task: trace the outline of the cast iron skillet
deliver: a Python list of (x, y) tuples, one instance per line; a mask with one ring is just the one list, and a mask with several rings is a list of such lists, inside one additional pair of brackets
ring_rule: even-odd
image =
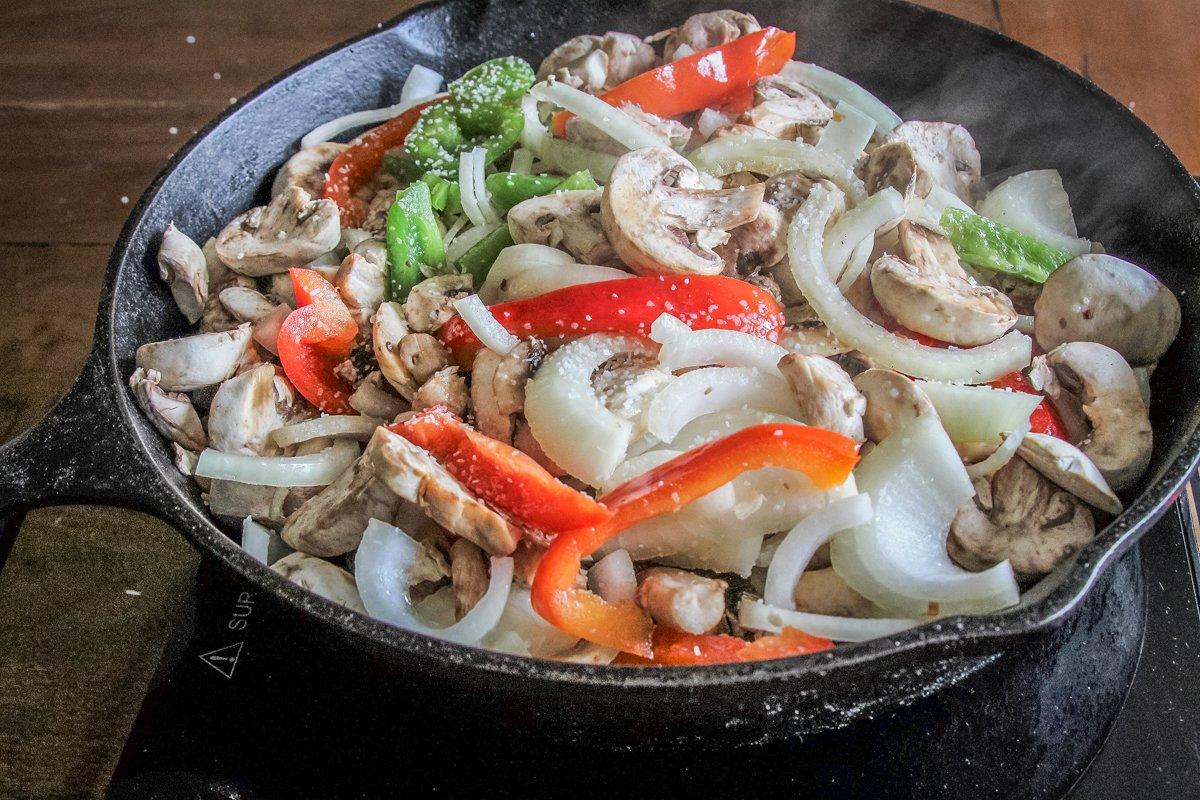
[[(453, 76), (489, 57), (515, 52), (535, 64), (552, 46), (577, 33), (624, 30), (647, 35), (710, 5), (670, 0), (646, 6), (630, 0), (568, 5), (542, 0), (453, 0), (423, 6), (298, 66), (239, 101), (180, 150), (137, 203), (109, 260), (91, 356), (71, 392), (39, 425), (0, 450), (0, 511), (9, 514), (9, 540), (21, 511), (56, 502), (106, 503), (145, 510), (174, 524), (203, 554), (291, 608), (311, 636), (362, 652), (367, 674), (384, 685), (435, 686), (442, 697), (472, 697), (476, 707), (496, 706), (506, 724), (620, 746), (624, 742), (735, 741), (792, 736), (907, 700), (970, 672), (999, 652), (1062, 621), (1075, 609), (1106, 567), (1135, 542), (1174, 499), (1200, 454), (1200, 382), (1190, 366), (1200, 361), (1197, 212), (1200, 206), (1197, 186), (1159, 138), (1122, 105), (1070, 71), (1014, 41), (946, 15), (888, 0), (733, 3), (768, 24), (798, 31), (797, 57), (820, 63), (865, 84), (906, 118), (960, 121), (974, 133), (988, 172), (1057, 167), (1071, 195), (1081, 231), (1157, 274), (1181, 298), (1184, 330), (1153, 376), (1155, 455), (1139, 494), (1127, 498), (1129, 509), (1021, 606), (993, 616), (943, 619), (899, 635), (806, 657), (755, 664), (662, 670), (598, 667), (542, 662), (464, 648), (405, 632), (334, 606), (279, 578), (247, 557), (208, 516), (191, 481), (175, 471), (166, 443), (141, 416), (125, 387), (137, 345), (188, 332), (165, 287), (156, 277), (155, 250), (169, 220), (201, 242), (244, 208), (262, 202), (274, 170), (316, 123), (351, 111), (395, 102), (402, 77), (416, 61)], [(646, 703), (666, 704), (681, 713), (646, 714)]]

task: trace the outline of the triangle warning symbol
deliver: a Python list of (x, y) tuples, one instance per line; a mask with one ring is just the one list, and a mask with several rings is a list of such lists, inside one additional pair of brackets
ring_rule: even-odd
[(240, 657), (244, 642), (238, 642), (199, 655), (200, 660), (211, 667), (226, 678), (232, 678), (234, 670)]

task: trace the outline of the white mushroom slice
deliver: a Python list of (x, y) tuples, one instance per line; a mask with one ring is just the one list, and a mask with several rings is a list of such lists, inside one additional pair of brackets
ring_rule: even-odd
[(372, 319), (372, 347), (382, 375), (402, 397), (410, 401), (419, 385), (399, 351), (399, 345), (409, 334), (409, 329), (403, 313), (403, 307), (400, 303), (389, 301), (381, 304)]
[(601, 218), (604, 231), (619, 257), (635, 271), (644, 274), (674, 273), (716, 275), (724, 269), (725, 261), (712, 249), (728, 240), (728, 230), (753, 220), (759, 215), (764, 189), (762, 183), (725, 189), (703, 189), (699, 171), (688, 161), (667, 148), (645, 148), (625, 154), (617, 162), (603, 191)]
[(816, 132), (833, 118), (833, 110), (814, 92), (800, 83), (778, 76), (768, 76), (758, 80), (755, 86), (755, 105), (742, 116), (741, 121), (781, 139), (800, 139), (815, 142)]
[[(237, 273), (227, 267), (216, 254), (216, 238), (209, 238), (202, 247), (208, 274), (208, 293), (199, 326), (200, 332), (216, 332), (232, 330), (237, 327), (240, 321), (233, 317), (219, 300), (219, 293), (228, 287), (239, 287), (253, 290), (255, 286), (254, 279)], [(290, 276), (284, 274), (290, 291)]]
[(540, 64), (536, 80), (544, 80), (552, 75), (571, 86), (594, 93), (611, 88), (655, 66), (657, 58), (653, 47), (632, 34), (608, 31), (604, 36), (584, 35), (573, 37), (555, 48)]
[(477, 428), (487, 436), (509, 444), (513, 443), (515, 432), (515, 418), (524, 408), (526, 383), (546, 350), (537, 340), (525, 339), (507, 354), (499, 354), (487, 348), (480, 351), (472, 364), (470, 395)]
[(1142, 398), (1137, 378), (1120, 354), (1104, 345), (1091, 342), (1072, 342), (1059, 346), (1035, 362), (1034, 377), (1039, 361), (1052, 370), (1057, 384), (1043, 389), (1065, 418), (1071, 416), (1071, 406), (1077, 406), (1089, 423), (1091, 430), (1078, 444), (1081, 451), (1093, 461), (1115, 492), (1127, 489), (1143, 474), (1149, 464), (1153, 445), (1153, 436), (1147, 408)]
[(358, 612), (366, 613), (353, 575), (346, 570), (320, 558), (315, 557), (302, 552), (295, 552), (277, 561), (270, 568), (288, 580), (337, 604)]
[(916, 382), (901, 374), (888, 369), (870, 368), (856, 375), (853, 380), (854, 385), (863, 396), (866, 403), (863, 418), (864, 434), (868, 440), (878, 443), (922, 414), (937, 414), (932, 403)]
[(141, 345), (136, 352), (136, 365), (148, 371), (153, 370), (159, 374), (158, 384), (166, 391), (188, 391), (217, 384), (233, 375), (245, 355), (251, 336), (250, 324), (242, 324), (233, 330), (200, 334)]
[(339, 209), (332, 200), (314, 199), (302, 188), (292, 187), (273, 198), (268, 205), (254, 208), (240, 215), (227, 225), (217, 237), (216, 251), (222, 262), (236, 272), (249, 276), (260, 276), (283, 272), (291, 267), (308, 262), (337, 247), (340, 237)]
[(414, 332), (433, 333), (457, 313), (454, 307), (454, 302), (470, 294), (472, 287), (472, 277), (468, 275), (449, 274), (432, 277), (422, 281), (412, 288), (404, 304), (405, 319), (409, 328)]
[(293, 187), (302, 189), (313, 197), (319, 197), (322, 193), (327, 176), (328, 169), (337, 156), (347, 148), (347, 144), (332, 142), (325, 142), (298, 151), (283, 164), (278, 171), (272, 185), (271, 193), (274, 197)]
[(1083, 452), (1067, 441), (1050, 435), (1026, 432), (1017, 451), (1018, 455), (1052, 482), (1098, 509), (1114, 515), (1121, 513), (1123, 506), (1098, 468)]
[(365, 454), (360, 457), (332, 483), (302, 504), (288, 519), (281, 532), (282, 539), (291, 547), (311, 554), (329, 557), (343, 554), (356, 549), (370, 518), (392, 519), (401, 505), (400, 498), (376, 478), (369, 456)]
[(486, 593), (489, 582), (489, 562), (482, 549), (467, 539), (459, 538), (452, 543), (449, 550), (450, 566), (450, 575), (453, 589), (456, 619), (461, 619)]
[(357, 253), (350, 253), (342, 262), (333, 282), (343, 300), (355, 316), (360, 325), (366, 325), (380, 305), (388, 299), (388, 285), (385, 264), (379, 264)]
[(452, 413), (461, 418), (466, 416), (469, 398), (465, 377), (459, 374), (457, 366), (450, 366), (439, 370), (424, 382), (413, 397), (412, 410), (419, 411), (437, 406), (443, 406)]
[(966, 347), (986, 344), (1001, 337), (1016, 324), (1018, 316), (1007, 296), (995, 288), (973, 283), (956, 263), (951, 269), (946, 266), (918, 266), (891, 255), (884, 255), (871, 266), (870, 284), (877, 301), (884, 310), (908, 329), (953, 344)]
[(383, 385), (383, 376), (378, 372), (373, 372), (360, 382), (348, 399), (349, 405), (361, 414), (372, 417), (389, 420), (406, 410), (405, 405), (401, 399), (386, 391)]
[(169, 223), (160, 243), (157, 259), (161, 279), (168, 282), (174, 300), (189, 323), (195, 324), (201, 318), (209, 292), (209, 275), (203, 251), (195, 242), (177, 229), (173, 223)]
[(789, 354), (780, 359), (778, 367), (791, 387), (801, 410), (800, 420), (807, 424), (840, 433), (860, 442), (864, 440), (863, 415), (866, 409), (866, 400), (856, 387), (850, 376), (838, 365), (824, 357)]
[(1039, 344), (1048, 351), (1066, 342), (1087, 341), (1098, 342), (1115, 350), (1131, 364), (1140, 365), (1155, 361), (1162, 355), (1178, 335), (1181, 319), (1179, 302), (1173, 293), (1148, 272), (1129, 262), (1109, 255), (1087, 254), (1075, 258), (1055, 270), (1046, 282), (1035, 304), (1035, 333)]
[(520, 530), (474, 497), (425, 451), (385, 428), (379, 428), (368, 445), (367, 455), (380, 479), (397, 495), (416, 506), (450, 533), (470, 540), (492, 555), (510, 555), (523, 534)]
[(271, 432), (287, 424), (290, 415), (292, 398), (290, 390), (286, 396), (281, 395), (273, 364), (263, 364), (223, 382), (218, 389), (209, 408), (208, 427), (211, 446), (221, 452), (251, 455), (275, 455), (278, 451), (270, 436)]
[(728, 585), (724, 580), (703, 577), (681, 569), (656, 567), (645, 571), (640, 577), (637, 595), (637, 603), (647, 611), (655, 622), (673, 629), (694, 634), (704, 634), (714, 629), (724, 618), (726, 609), (725, 596)]
[(231, 286), (219, 291), (219, 301), (234, 319), (240, 322), (256, 323), (276, 310), (278, 305), (256, 290), (242, 286)]
[(682, 47), (686, 47), (686, 53), (693, 53), (730, 42), (739, 37), (760, 30), (761, 26), (753, 15), (731, 10), (721, 10), (695, 14), (684, 21), (681, 25), (670, 32), (664, 45), (664, 61), (671, 61), (683, 56), (677, 52)]
[[(784, 216), (772, 205), (764, 202), (760, 207), (759, 214), (754, 220), (732, 229), (728, 242), (713, 249), (723, 258), (728, 269), (742, 275), (761, 269), (773, 267), (786, 257), (787, 237)], [(785, 271), (790, 273), (790, 269), (785, 267)], [(794, 286), (794, 279), (789, 285)]]
[(592, 387), (603, 406), (617, 416), (633, 423), (632, 435), (635, 439), (645, 433), (649, 405), (657, 393), (672, 381), (673, 377), (669, 371), (660, 367), (652, 356), (629, 353), (621, 353), (606, 361), (592, 374)]
[[(692, 129), (686, 125), (673, 119), (660, 117), (643, 111), (637, 106), (625, 103), (620, 106), (621, 111), (631, 120), (652, 133), (675, 149), (682, 149), (692, 137)], [(630, 150), (594, 123), (579, 117), (571, 117), (567, 122), (565, 128), (565, 139), (587, 149), (618, 156)]]
[(880, 616), (880, 608), (850, 587), (836, 572), (832, 567), (808, 570), (802, 573), (793, 590), (796, 611), (842, 617), (867, 618)]
[(165, 391), (159, 386), (160, 376), (156, 371), (138, 368), (131, 377), (129, 383), (139, 405), (158, 431), (186, 450), (198, 452), (207, 446), (207, 438), (201, 421), (187, 394)]
[(1045, 574), (1090, 542), (1096, 533), (1094, 520), (1085, 503), (1054, 485), (1020, 457), (1014, 457), (988, 480), (975, 481), (976, 497), (960, 509), (952, 522), (947, 544), (950, 556), (964, 568), (978, 571), (1008, 559), (1017, 575), (1036, 576)]
[(884, 143), (873, 150), (864, 167), (864, 180), (870, 194), (886, 186), (892, 186), (908, 196), (926, 197), (934, 186), (941, 186), (971, 205), (981, 179), (981, 159), (972, 137), (964, 126), (943, 122), (908, 121), (898, 126), (886, 137)]
[(527, 199), (509, 210), (507, 220), (510, 234), (516, 244), (529, 243), (545, 245), (563, 250), (582, 263), (606, 266), (619, 266), (620, 262), (598, 217), (601, 210), (602, 190), (573, 190)]

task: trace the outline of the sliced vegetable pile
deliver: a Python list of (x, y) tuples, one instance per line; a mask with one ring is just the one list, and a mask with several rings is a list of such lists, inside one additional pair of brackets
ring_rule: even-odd
[(1078, 235), (1064, 181), (1052, 168), (1021, 173), (988, 188), (972, 135), (953, 122), (903, 121), (863, 86), (795, 56), (797, 36), (735, 11), (712, 11), (647, 40), (621, 32), (577, 37), (557, 47), (536, 69), (513, 55), (484, 62), (442, 88), (442, 75), (414, 66), (395, 106), (351, 113), (315, 128), (277, 174), (269, 203), (242, 213), (202, 247), (170, 224), (159, 247), (160, 272), (195, 335), (140, 346), (130, 389), (216, 517), (240, 523), (246, 553), (329, 600), (419, 634), (525, 656), (633, 666), (732, 664), (806, 654), (897, 633), (939, 616), (994, 613), (1017, 604), (1024, 589), (1087, 545), (1150, 463), (1149, 375), (1180, 329), (1178, 301), (1153, 275)]

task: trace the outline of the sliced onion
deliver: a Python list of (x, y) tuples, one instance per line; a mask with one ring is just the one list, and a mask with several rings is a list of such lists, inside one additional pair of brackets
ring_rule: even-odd
[(282, 427), (272, 431), (271, 438), (277, 446), (285, 447), (315, 438), (349, 438), (364, 441), (369, 440), (376, 428), (385, 424), (384, 420), (361, 415), (326, 415), (317, 418), (303, 421)]
[(966, 472), (971, 479), (989, 477), (1008, 463), (1017, 451), (1026, 434), (1030, 432), (1030, 424), (1027, 419), (1022, 425), (1003, 435), (1002, 441), (999, 447), (986, 458), (973, 464), (965, 465)]
[(401, 89), (400, 102), (402, 103), (418, 101), (436, 94), (441, 88), (444, 79), (442, 74), (418, 64), (412, 67)]
[(387, 121), (436, 96), (435, 92), (425, 96), (407, 100), (403, 99), (397, 104), (382, 108), (355, 112), (324, 123), (305, 135), (300, 142), (301, 148), (307, 148), (333, 139), (348, 130)]
[(295, 551), (286, 544), (278, 534), (255, 521), (251, 516), (243, 519), (241, 546), (252, 558), (268, 566)]
[(873, 241), (877, 230), (893, 226), (905, 216), (905, 202), (903, 197), (895, 188), (887, 187), (870, 196), (841, 216), (825, 236), (823, 245), (824, 263), (831, 279), (836, 282), (841, 277), (852, 252), (868, 240)]
[(532, 174), (533, 160), (533, 155), (532, 151), (524, 147), (518, 147), (513, 152), (509, 168), (510, 172), (518, 174)]
[(835, 535), (831, 544), (831, 561), (838, 575), (857, 591), (890, 613), (917, 618), (939, 614), (990, 612), (1013, 605), (1019, 600), (1019, 591), (1010, 563), (1005, 561), (983, 572), (969, 572), (952, 563), (945, 548), (949, 527), (959, 508), (973, 498), (974, 488), (951, 443), (934, 414), (924, 414), (891, 435), (864, 457), (855, 471), (859, 489), (871, 496), (875, 510), (873, 523)]
[(499, 226), (500, 219), (489, 201), (483, 179), (483, 166), (486, 159), (486, 153), (482, 148), (478, 147), (460, 154), (458, 178), (461, 202), (466, 215), (476, 227)]
[(485, 304), (524, 298), (569, 286), (611, 280), (631, 278), (631, 274), (615, 268), (595, 265), (577, 264), (569, 254), (556, 248), (534, 243), (523, 243), (504, 248), (497, 257), (478, 292)]
[(616, 162), (616, 156), (587, 149), (572, 142), (554, 138), (542, 122), (538, 114), (536, 98), (527, 94), (520, 105), (525, 119), (521, 139), (523, 145), (531, 151), (552, 170), (564, 174), (570, 174), (587, 169), (596, 181), (602, 182), (607, 181)]
[(740, 603), (738, 613), (740, 625), (744, 628), (778, 634), (785, 627), (795, 628), (809, 634), (843, 642), (858, 642), (890, 636), (921, 624), (921, 620), (914, 619), (856, 618), (816, 614), (774, 607), (762, 601), (746, 598)]
[(453, 306), (463, 320), (484, 346), (500, 354), (506, 354), (519, 344), (519, 339), (505, 328), (493, 315), (477, 294), (473, 294), (455, 301)]
[(487, 154), (485, 149), (481, 147), (475, 147), (471, 152), (473, 163), (473, 175), (475, 200), (487, 223), (496, 226), (500, 225), (502, 221), (499, 213), (495, 210), (486, 187), (485, 174), (487, 163)]
[(785, 380), (753, 368), (711, 367), (697, 369), (676, 377), (655, 395), (647, 409), (647, 431), (663, 441), (672, 441), (687, 423), (703, 415), (719, 411), (748, 408), (771, 412), (798, 419), (801, 413), (797, 400)]
[(787, 534), (779, 545), (767, 569), (763, 599), (771, 605), (787, 609), (795, 609), (795, 586), (817, 549), (838, 532), (854, 527), (870, 524), (873, 519), (873, 508), (868, 495), (860, 494), (835, 501), (801, 520)]
[(873, 120), (876, 132), (885, 136), (901, 123), (901, 118), (880, 100), (861, 86), (845, 77), (815, 64), (797, 61), (791, 61), (784, 66), (780, 73), (782, 77), (802, 83), (826, 98), (849, 104)]
[(846, 163), (852, 165), (856, 163), (863, 153), (875, 131), (875, 121), (844, 101), (838, 101), (833, 118), (822, 130), (817, 143), (818, 148), (835, 154)]
[(364, 607), (371, 616), (399, 627), (461, 644), (476, 644), (496, 626), (504, 611), (512, 583), (513, 558), (491, 558), (489, 585), (483, 596), (458, 622), (447, 627), (431, 627), (418, 617), (408, 596), (409, 574), (420, 546), (400, 529), (373, 518), (368, 524), (355, 557), (355, 576)]
[(697, 129), (706, 140), (718, 129), (731, 124), (735, 121), (735, 117), (726, 114), (711, 108), (705, 108), (700, 114), (697, 119), (696, 124)]
[(798, 424), (795, 418), (745, 407), (706, 414), (689, 421), (665, 447), (680, 451), (687, 451), (753, 426), (763, 424)]
[(541, 617), (532, 606), (530, 590), (515, 586), (510, 589), (504, 610), (497, 624), (481, 641), (482, 647), (520, 655), (544, 658), (556, 657), (574, 648), (580, 640), (558, 629)]
[(614, 603), (633, 601), (636, 596), (638, 587), (633, 562), (628, 551), (620, 548), (609, 553), (594, 563), (587, 573), (589, 586), (607, 602)]
[(909, 375), (936, 380), (985, 383), (1029, 365), (1033, 344), (1027, 335), (1011, 332), (989, 344), (969, 349), (944, 349), (928, 347), (895, 335), (866, 318), (850, 304), (830, 279), (824, 265), (823, 244), (825, 226), (839, 203), (837, 191), (816, 185), (806, 201), (796, 213), (790, 228), (788, 246), (790, 264), (794, 278), (815, 312), (838, 340), (867, 354), (879, 365)]
[(197, 476), (255, 485), (279, 487), (325, 486), (334, 481), (358, 456), (358, 446), (354, 441), (340, 440), (321, 452), (309, 455), (292, 457), (274, 456), (270, 457), (223, 453), (212, 448), (203, 450), (194, 469)]
[(659, 353), (659, 364), (665, 369), (673, 371), (688, 367), (712, 365), (757, 368), (765, 374), (781, 377), (777, 364), (789, 352), (773, 342), (740, 331), (709, 329), (693, 331), (684, 323), (671, 315), (663, 314), (652, 324), (651, 337), (662, 344)]
[(592, 334), (564, 345), (546, 359), (526, 386), (525, 414), (533, 435), (549, 458), (570, 474), (592, 485), (598, 485), (609, 477), (624, 458), (634, 432), (632, 422), (614, 414), (601, 402), (591, 383), (592, 372), (619, 352), (650, 356), (652, 352), (642, 339), (614, 334)]
[(799, 141), (753, 138), (746, 136), (728, 136), (708, 142), (687, 156), (701, 170), (717, 175), (727, 175), (735, 172), (748, 171), (770, 176), (798, 169), (809, 175), (826, 178), (832, 182), (855, 204), (866, 200), (867, 194), (863, 183), (843, 160), (834, 154)]
[(464, 254), (499, 226), (484, 225), (471, 227), (467, 230), (457, 234), (452, 241), (446, 241), (446, 263), (452, 265)]
[(630, 150), (648, 147), (670, 147), (668, 141), (636, 121), (622, 110), (594, 96), (560, 82), (543, 82), (532, 87), (530, 94), (537, 99), (553, 103), (574, 114), (580, 119), (590, 123), (606, 135)]
[(875, 236), (869, 236), (861, 241), (857, 247), (851, 252), (849, 260), (837, 281), (838, 290), (845, 294), (861, 276), (868, 265), (875, 246)]
[(734, 483), (738, 503), (734, 512), (746, 529), (765, 534), (789, 529), (810, 514), (836, 500), (857, 494), (858, 490), (852, 476), (839, 485), (827, 490), (818, 489), (807, 476), (801, 473), (780, 468), (766, 468), (742, 474)]
[(1030, 415), (1043, 399), (1040, 395), (979, 386), (922, 381), (918, 384), (932, 403), (949, 437), (956, 442), (990, 442), (996, 440), (1003, 434), (1028, 422)]
[(1077, 236), (1077, 230), (1069, 198), (1057, 170), (1045, 169), (1026, 172), (1011, 177), (992, 189), (978, 207), (978, 213), (1040, 241), (1076, 256), (1091, 252), (1093, 243)]

